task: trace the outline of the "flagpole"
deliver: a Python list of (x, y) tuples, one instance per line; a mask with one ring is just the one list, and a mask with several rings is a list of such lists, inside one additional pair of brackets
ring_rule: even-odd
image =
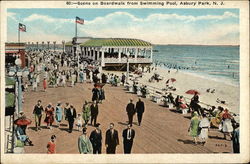
[(20, 24), (18, 24), (18, 42), (19, 48), (18, 49), (20, 53), (20, 31), (19, 27), (20, 29)]
[(75, 37), (77, 37), (77, 21), (75, 19)]

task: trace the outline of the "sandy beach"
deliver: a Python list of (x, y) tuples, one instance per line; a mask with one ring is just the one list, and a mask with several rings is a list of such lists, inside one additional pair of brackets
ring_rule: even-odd
[[(140, 78), (138, 78), (138, 83), (142, 84), (160, 89), (166, 88), (166, 81), (171, 78), (175, 78), (176, 80), (174, 83), (170, 82), (169, 85), (175, 87), (177, 91), (167, 91), (173, 93), (174, 97), (177, 95), (181, 95), (185, 97), (188, 104), (193, 95), (188, 94), (184, 93), (188, 90), (193, 89), (197, 90), (200, 94), (199, 96), (202, 107), (208, 108), (208, 104), (211, 106), (217, 106), (215, 107), (221, 106), (236, 114), (239, 114), (240, 94), (240, 90), (239, 86), (235, 86), (227, 84), (222, 81), (218, 81), (207, 79), (188, 73), (180, 71), (176, 72), (176, 70), (172, 70), (168, 74), (168, 70), (157, 66), (157, 70), (151, 71), (151, 73), (143, 73), (143, 76)], [(152, 77), (154, 73), (158, 73), (164, 79), (157, 82), (149, 82), (150, 77)], [(217, 97), (221, 100), (226, 102), (226, 104), (216, 103)], [(211, 93), (206, 91), (208, 88), (215, 89), (215, 93)], [(121, 75), (121, 72), (114, 72), (118, 75)], [(132, 75), (136, 76), (135, 74)]]

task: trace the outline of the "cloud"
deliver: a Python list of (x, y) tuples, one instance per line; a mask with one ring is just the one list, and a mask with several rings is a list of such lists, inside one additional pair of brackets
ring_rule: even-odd
[(12, 12), (8, 12), (7, 14), (7, 18), (8, 17), (12, 19), (16, 22), (18, 22), (16, 18), (16, 13)]
[[(239, 24), (229, 20), (233, 19), (237, 20), (238, 15), (227, 11), (220, 15), (205, 15), (199, 16), (174, 14), (168, 14), (156, 13), (149, 15), (145, 18), (139, 18), (128, 12), (116, 12), (97, 17), (92, 20), (85, 20), (85, 25), (78, 25), (78, 36), (105, 37), (111, 37), (115, 38), (119, 37), (130, 38), (135, 38), (145, 40), (155, 44), (239, 44)], [(35, 35), (39, 36), (38, 40), (53, 40), (59, 41), (74, 37), (75, 26), (74, 25), (75, 20), (71, 19), (55, 18), (47, 15), (33, 14), (23, 19), (31, 35), (35, 36)], [(16, 13), (8, 13), (9, 17), (14, 17)]]

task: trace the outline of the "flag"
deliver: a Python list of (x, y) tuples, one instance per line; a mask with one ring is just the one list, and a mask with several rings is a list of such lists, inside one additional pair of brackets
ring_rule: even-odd
[(23, 24), (19, 23), (19, 31), (26, 32), (26, 26)]
[(76, 23), (83, 24), (84, 24), (84, 19), (82, 19), (78, 17), (76, 17)]

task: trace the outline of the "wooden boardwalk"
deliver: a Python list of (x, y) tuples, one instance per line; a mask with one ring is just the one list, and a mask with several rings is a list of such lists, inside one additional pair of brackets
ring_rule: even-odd
[[(188, 134), (188, 129), (190, 122), (190, 115), (183, 116), (182, 114), (174, 112), (174, 110), (168, 109), (152, 102), (148, 99), (142, 99), (146, 107), (141, 126), (137, 126), (137, 118), (135, 115), (133, 128), (136, 133), (132, 150), (132, 153), (203, 153), (227, 153), (231, 152), (231, 141), (222, 140), (223, 134), (214, 129), (209, 132), (210, 137), (207, 144), (204, 146), (192, 144), (192, 139)], [(88, 84), (78, 84), (74, 87), (70, 87), (48, 88), (46, 92), (41, 91), (41, 87), (39, 87), (40, 91), (36, 92), (31, 91), (24, 94), (25, 101), (23, 107), (24, 112), (28, 118), (32, 119), (32, 124), (28, 126), (27, 133), (30, 138), (33, 142), (35, 146), (25, 146), (25, 153), (46, 153), (46, 146), (52, 134), (57, 135), (57, 153), (72, 154), (78, 153), (78, 147), (77, 145), (78, 137), (82, 133), (75, 130), (71, 133), (67, 133), (68, 126), (68, 122), (64, 120), (60, 128), (55, 127), (51, 130), (46, 128), (45, 123), (42, 123), (42, 130), (40, 131), (35, 131), (35, 126), (34, 117), (32, 113), (34, 105), (36, 104), (38, 99), (41, 99), (44, 107), (50, 102), (55, 106), (58, 101), (62, 102), (64, 107), (66, 101), (74, 105), (78, 113), (82, 111), (82, 106), (85, 100), (91, 101), (93, 84)], [(134, 104), (138, 99), (137, 95), (126, 93), (123, 87), (113, 87), (109, 85), (104, 85), (106, 99), (103, 103), (99, 105), (99, 110), (98, 121), (101, 125), (103, 137), (103, 142), (102, 153), (106, 153), (104, 145), (105, 133), (109, 126), (110, 121), (114, 123), (119, 135), (120, 144), (117, 148), (117, 153), (123, 153), (122, 130), (126, 128), (127, 118), (125, 108), (130, 98), (134, 99)], [(94, 127), (88, 125), (88, 136)], [(45, 119), (43, 114), (42, 122)]]

